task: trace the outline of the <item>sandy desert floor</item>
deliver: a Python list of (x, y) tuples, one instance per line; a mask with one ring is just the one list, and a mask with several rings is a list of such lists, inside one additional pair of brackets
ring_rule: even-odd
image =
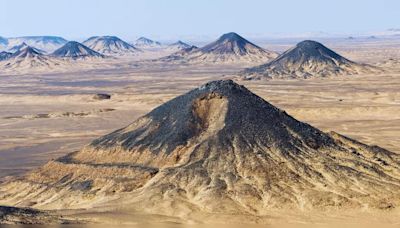
[[(79, 149), (93, 139), (124, 126), (162, 103), (207, 81), (232, 77), (244, 67), (240, 65), (178, 65), (126, 59), (122, 61), (113, 60), (105, 65), (99, 64), (95, 67), (82, 69), (70, 68), (61, 72), (23, 73), (13, 74), (0, 72), (0, 180), (19, 175), (43, 164), (49, 160)], [(281, 81), (244, 81), (240, 82), (257, 94), (273, 104), (285, 110), (299, 120), (307, 122), (325, 131), (335, 131), (369, 144), (375, 144), (400, 154), (400, 64), (396, 63), (383, 64), (387, 72), (380, 75), (364, 75), (335, 78)], [(400, 59), (399, 40), (331, 41), (326, 44), (351, 60), (370, 63), (381, 63), (390, 58)], [(270, 50), (282, 51), (294, 42), (288, 41), (265, 44)], [(94, 100), (93, 95), (97, 93), (108, 93), (112, 95), (111, 100)]]

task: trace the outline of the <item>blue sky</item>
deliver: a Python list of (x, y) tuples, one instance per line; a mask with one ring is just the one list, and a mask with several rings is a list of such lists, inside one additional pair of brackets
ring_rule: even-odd
[(127, 39), (132, 39), (142, 35), (160, 39), (164, 39), (184, 37), (210, 37), (231, 31), (250, 36), (268, 36), (268, 34), (299, 34), (311, 32), (354, 34), (371, 31), (377, 31), (400, 27), (400, 0), (235, 0), (109, 0), (0, 0), (0, 36), (10, 37), (28, 35), (59, 35), (69, 39), (86, 37), (94, 35), (117, 35)]

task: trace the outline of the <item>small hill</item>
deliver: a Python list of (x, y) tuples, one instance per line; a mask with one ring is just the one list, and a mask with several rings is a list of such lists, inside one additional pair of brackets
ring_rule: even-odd
[(19, 69), (17, 70), (25, 69), (29, 69), (42, 67), (46, 67), (54, 65), (56, 65), (56, 63), (49, 58), (51, 57), (46, 56), (41, 53), (37, 52), (36, 49), (29, 46), (27, 46), (8, 56), (6, 60), (1, 62), (1, 66), (6, 69)]
[(102, 54), (111, 55), (117, 55), (136, 54), (142, 52), (141, 50), (126, 42), (115, 36), (96, 36), (90, 38), (83, 42), (83, 44), (95, 51), (96, 51)]
[(239, 35), (235, 33), (228, 33), (221, 36), (218, 40), (196, 50), (184, 57), (187, 62), (208, 63), (225, 63), (246, 62), (251, 64), (268, 61), (277, 56), (277, 54), (273, 52), (264, 49), (250, 42)]
[(191, 47), (191, 45), (190, 45), (179, 40), (179, 41), (176, 42), (169, 45), (168, 44), (168, 48), (172, 49), (181, 50), (186, 49)]
[(27, 48), (25, 47), (30, 47), (32, 49), (36, 52), (41, 54), (45, 54), (46, 52), (42, 50), (38, 49), (28, 45), (24, 42), (22, 43), (14, 46), (7, 50), (12, 53), (20, 52), (19, 51), (21, 50)]
[(190, 47), (179, 50), (167, 56), (161, 58), (158, 60), (165, 62), (172, 62), (183, 61), (184, 63), (186, 57), (197, 50), (199, 48), (195, 46), (190, 46)]
[(299, 43), (294, 47), (288, 50), (273, 60), (262, 65), (246, 69), (241, 74), (244, 79), (280, 78), (298, 78), (321, 77), (344, 75), (352, 75), (362, 73), (378, 72), (378, 69), (366, 64), (360, 64), (349, 60), (326, 47), (317, 41), (306, 40)]
[(25, 36), (23, 37), (18, 37), (10, 38), (8, 39), (9, 43), (9, 47), (15, 46), (21, 44), (21, 43), (25, 43), (30, 46), (48, 53), (52, 52), (63, 45), (68, 42), (64, 38), (55, 36)]
[(104, 58), (105, 56), (76, 41), (70, 41), (63, 46), (52, 53), (52, 56), (60, 58), (80, 59), (93, 58)]
[(211, 215), (231, 215), (247, 217), (256, 216), (268, 216), (271, 212), (284, 213), (296, 211), (331, 211), (350, 210), (354, 211), (389, 210), (400, 206), (400, 156), (377, 146), (370, 146), (336, 133), (326, 133), (308, 124), (297, 120), (240, 85), (230, 80), (210, 82), (171, 100), (161, 105), (129, 125), (95, 140), (81, 150), (52, 161), (22, 178), (0, 185), (0, 205), (27, 206), (40, 209), (65, 209), (84, 208), (88, 211), (95, 210), (129, 213), (152, 214), (182, 217), (189, 219), (200, 214)]
[(150, 39), (144, 37), (140, 37), (135, 41), (134, 46), (142, 49), (155, 48), (160, 48), (162, 46), (160, 42), (156, 41), (154, 41)]

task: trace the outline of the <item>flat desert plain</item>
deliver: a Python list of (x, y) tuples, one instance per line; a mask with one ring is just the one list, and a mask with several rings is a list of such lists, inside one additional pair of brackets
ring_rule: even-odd
[[(127, 125), (159, 105), (208, 81), (217, 79), (236, 78), (236, 74), (246, 66), (241, 64), (231, 65), (221, 64), (217, 65), (183, 64), (163, 63), (158, 61), (142, 60), (135, 58), (106, 59), (92, 64), (73, 64), (59, 72), (55, 69), (48, 71), (0, 72), (0, 177), (1, 181), (21, 175), (30, 170), (45, 164), (47, 161), (78, 150), (95, 138)], [(377, 65), (385, 69), (385, 73), (377, 75), (363, 75), (301, 80), (285, 80), (237, 81), (255, 93), (299, 120), (310, 124), (325, 131), (335, 131), (367, 144), (377, 145), (400, 154), (400, 63), (389, 59), (400, 59), (400, 39), (377, 39), (357, 41), (332, 39), (323, 42), (328, 46), (347, 58), (355, 61)], [(284, 41), (267, 42), (263, 47), (280, 52), (291, 46), (296, 42)], [(99, 100), (93, 99), (96, 93), (106, 93), (111, 95), (111, 99)]]

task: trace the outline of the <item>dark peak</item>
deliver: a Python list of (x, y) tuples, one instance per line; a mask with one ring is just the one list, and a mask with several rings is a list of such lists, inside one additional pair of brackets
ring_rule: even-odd
[(235, 33), (231, 32), (223, 35), (217, 40), (201, 48), (200, 50), (205, 53), (224, 54), (233, 54), (243, 56), (249, 54), (250, 48), (255, 49), (256, 49), (260, 52), (264, 52), (264, 49), (261, 48)]
[(306, 40), (299, 42), (296, 46), (298, 47), (311, 48), (324, 47), (321, 43), (311, 40)]
[(91, 37), (82, 43), (85, 44), (88, 42), (94, 41), (95, 42), (103, 42), (107, 44), (115, 43), (120, 42), (126, 43), (127, 46), (129, 44), (119, 38), (115, 36), (95, 36)]
[(65, 46), (65, 47), (69, 47), (84, 46), (82, 44), (76, 41), (70, 41), (66, 43)]
[(169, 46), (178, 47), (182, 49), (190, 48), (192, 46), (188, 44), (184, 42), (183, 42), (180, 40), (176, 42), (169, 45)]
[(97, 38), (100, 38), (98, 39), (111, 40), (119, 40), (121, 39), (115, 36), (101, 36)]
[(70, 41), (65, 44), (65, 45), (54, 51), (52, 55), (54, 56), (61, 57), (65, 57), (80, 58), (94, 56), (100, 57), (104, 57), (103, 55), (78, 42), (74, 41)]
[(271, 63), (279, 61), (283, 59), (289, 58), (294, 61), (301, 62), (305, 62), (310, 59), (314, 59), (318, 61), (330, 61), (334, 59), (338, 61), (345, 61), (345, 58), (318, 42), (310, 40), (305, 40), (298, 43), (294, 48), (290, 49), (284, 53), (279, 57), (272, 62)]
[(243, 90), (248, 91), (245, 87), (238, 84), (233, 81), (234, 80), (229, 79), (227, 80), (221, 80), (211, 81), (199, 87), (198, 89), (202, 91), (207, 91), (211, 92), (220, 91), (224, 91)]
[(27, 53), (31, 53), (36, 55), (40, 55), (42, 54), (38, 52), (35, 50), (36, 49), (32, 47), (27, 45), (27, 46), (20, 50), (20, 52)]
[(222, 41), (225, 40), (229, 40), (233, 41), (240, 40), (245, 40), (245, 39), (236, 33), (232, 32), (224, 34), (218, 39)]
[(186, 43), (180, 40), (178, 40), (178, 41), (172, 44), (173, 45), (180, 45), (191, 46)]
[(152, 40), (145, 37), (141, 37), (136, 40), (136, 44), (143, 45), (143, 44), (148, 45), (148, 44), (155, 45), (153, 44), (157, 45), (161, 45), (161, 43), (157, 41)]
[(26, 46), (20, 49), (9, 57), (12, 58), (21, 58), (37, 56), (42, 56), (43, 54), (38, 51), (34, 48), (30, 46)]

